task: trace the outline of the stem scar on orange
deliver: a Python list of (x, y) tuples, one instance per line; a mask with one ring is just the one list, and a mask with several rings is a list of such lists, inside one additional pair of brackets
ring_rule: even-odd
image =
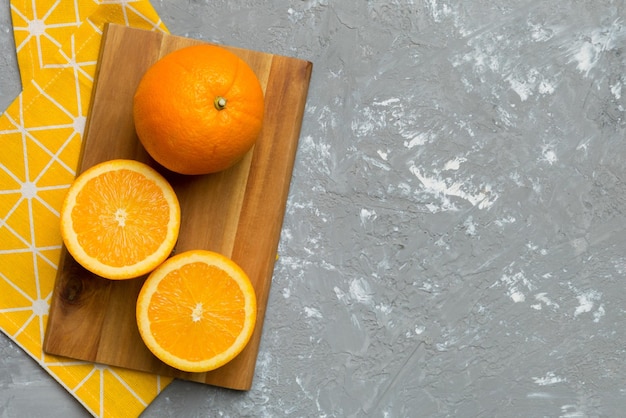
[(107, 279), (130, 279), (149, 273), (169, 256), (177, 240), (180, 226), (180, 205), (174, 190), (163, 176), (148, 165), (132, 160), (117, 159), (104, 162), (91, 167), (78, 176), (70, 186), (63, 203), (60, 215), (61, 234), (66, 248), (76, 261), (89, 271)]
[(159, 359), (170, 366), (186, 372), (206, 372), (222, 366), (230, 361), (244, 349), (251, 337), (255, 326), (257, 312), (255, 291), (246, 273), (231, 259), (221, 254), (205, 250), (190, 250), (171, 257), (151, 273), (143, 285), (138, 296), (136, 308), (137, 325), (142, 339), (150, 351)]
[(151, 66), (142, 77), (135, 92), (133, 102), (133, 117), (138, 138), (152, 158), (171, 171), (190, 175), (214, 173), (228, 168), (236, 163), (252, 148), (258, 137), (262, 127), (264, 112), (264, 95), (262, 87), (254, 71), (238, 56), (221, 46), (205, 44), (181, 48), (166, 55)]

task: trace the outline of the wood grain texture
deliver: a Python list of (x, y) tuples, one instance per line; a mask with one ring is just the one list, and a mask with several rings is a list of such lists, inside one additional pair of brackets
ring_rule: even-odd
[(135, 321), (135, 301), (145, 277), (126, 281), (109, 281), (87, 272), (63, 249), (52, 299), (43, 350), (51, 354), (128, 368), (245, 391), (251, 387), (288, 192), (313, 64), (307, 61), (237, 48), (227, 47), (247, 62), (256, 73), (264, 89), (266, 106), (264, 125), (255, 147), (234, 167), (219, 173), (202, 176), (184, 176), (167, 171), (150, 158), (136, 137), (132, 117), (132, 96), (144, 72), (162, 56), (179, 48), (200, 43), (201, 41), (109, 24), (105, 30), (79, 167), (79, 173), (99, 162), (116, 158), (130, 158), (148, 163), (164, 175), (175, 189), (181, 203), (181, 230), (175, 252), (201, 248), (217, 251), (231, 257), (247, 272), (255, 288), (258, 302), (258, 322), (250, 342), (241, 354), (225, 366), (208, 373), (185, 373), (165, 365), (150, 353), (140, 338)]

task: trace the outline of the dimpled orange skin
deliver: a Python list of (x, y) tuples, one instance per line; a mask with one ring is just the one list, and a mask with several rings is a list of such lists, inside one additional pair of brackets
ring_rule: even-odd
[[(141, 79), (134, 96), (133, 115), (136, 132), (140, 141), (151, 157), (167, 169), (182, 174), (192, 175), (213, 173), (227, 169), (239, 161), (254, 145), (262, 128), (264, 109), (264, 97), (261, 85), (254, 71), (240, 58), (223, 47), (205, 44), (183, 48), (166, 55), (150, 67)], [(223, 98), (224, 107), (220, 109), (218, 103)]]

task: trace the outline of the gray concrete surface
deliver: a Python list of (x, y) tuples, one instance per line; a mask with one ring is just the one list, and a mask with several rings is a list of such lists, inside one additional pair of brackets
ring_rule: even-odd
[[(626, 410), (625, 350), (626, 202), (625, 81), (626, 4), (616, 0), (416, 0), (197, 1), (155, 0), (153, 4), (173, 34), (308, 59), (315, 64), (253, 388), (246, 394), (185, 382), (174, 382), (145, 410), (144, 417), (619, 417)], [(0, 337), (0, 417), (81, 417), (86, 413), (6, 337)], [(0, 8), (0, 97), (2, 110), (19, 91), (6, 0)]]

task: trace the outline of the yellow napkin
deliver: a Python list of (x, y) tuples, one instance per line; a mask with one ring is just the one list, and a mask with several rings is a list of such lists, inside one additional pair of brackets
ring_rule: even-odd
[(23, 91), (0, 117), (0, 251), (0, 330), (18, 344), (96, 417), (137, 417), (172, 379), (108, 366), (50, 356), (41, 350), (62, 242), (59, 231), (59, 210), (66, 191), (75, 176), (76, 170), (104, 24), (110, 22), (152, 30), (167, 31), (148, 0), (78, 0), (70, 1), (48, 0), (11, 0), (11, 13)]

